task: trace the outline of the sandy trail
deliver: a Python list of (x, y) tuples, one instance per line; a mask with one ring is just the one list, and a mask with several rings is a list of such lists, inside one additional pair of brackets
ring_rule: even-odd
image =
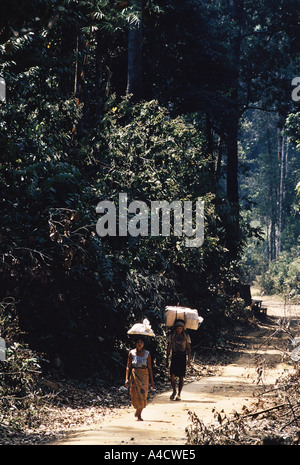
[[(157, 395), (149, 402), (147, 407), (143, 412), (143, 421), (137, 421), (134, 417), (134, 408), (117, 409), (114, 415), (106, 416), (100, 425), (84, 427), (71, 434), (65, 439), (55, 443), (65, 445), (184, 445), (186, 441), (185, 429), (189, 423), (188, 411), (193, 411), (206, 425), (214, 422), (213, 408), (218, 412), (222, 410), (228, 414), (235, 410), (240, 412), (243, 406), (250, 406), (253, 401), (253, 395), (262, 386), (257, 384), (257, 375), (254, 354), (261, 353), (265, 361), (263, 379), (264, 385), (273, 384), (277, 377), (285, 370), (290, 370), (294, 368), (281, 363), (281, 351), (262, 345), (270, 330), (262, 325), (261, 329), (249, 335), (243, 337), (244, 347), (235, 363), (220, 367), (220, 373), (215, 376), (208, 376), (184, 386), (181, 401), (169, 401), (171, 390)], [(277, 317), (300, 318), (300, 307), (285, 306), (283, 302), (275, 301), (266, 297), (263, 301), (263, 306), (268, 307), (268, 320), (274, 323)]]

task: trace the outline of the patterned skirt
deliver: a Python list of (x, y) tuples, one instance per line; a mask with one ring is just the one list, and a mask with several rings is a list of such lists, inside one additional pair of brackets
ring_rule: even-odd
[(132, 368), (129, 383), (129, 390), (132, 404), (134, 408), (139, 409), (145, 408), (147, 404), (147, 400), (149, 385), (149, 375), (148, 368)]

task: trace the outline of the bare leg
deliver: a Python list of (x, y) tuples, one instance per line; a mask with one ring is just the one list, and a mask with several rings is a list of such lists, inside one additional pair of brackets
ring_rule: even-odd
[(141, 421), (143, 420), (141, 416), (141, 414), (143, 409), (137, 409), (136, 414), (138, 420)]
[(178, 388), (178, 393), (176, 399), (176, 400), (180, 400), (181, 399), (180, 395), (181, 397), (181, 392), (183, 387), (184, 381), (184, 377), (180, 377), (179, 379)]
[(171, 400), (175, 398), (176, 394), (176, 381), (175, 376), (173, 373), (171, 376), (171, 383), (173, 390), (173, 392), (170, 398)]

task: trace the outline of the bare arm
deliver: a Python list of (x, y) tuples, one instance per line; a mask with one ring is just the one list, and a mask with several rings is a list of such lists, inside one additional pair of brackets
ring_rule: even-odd
[(191, 358), (191, 344), (189, 343), (187, 343), (187, 348), (188, 358), (187, 365), (190, 366)]
[(167, 368), (169, 363), (169, 358), (171, 350), (171, 341), (169, 341), (168, 344), (167, 348), (167, 352), (166, 356), (167, 358), (166, 363)]
[(127, 388), (128, 388), (129, 382), (129, 377), (131, 372), (132, 362), (132, 357), (131, 353), (129, 353), (127, 361), (126, 371), (125, 386)]
[(153, 373), (152, 368), (152, 364), (150, 352), (147, 359), (147, 362), (148, 370), (149, 374), (151, 387), (153, 390), (154, 386)]

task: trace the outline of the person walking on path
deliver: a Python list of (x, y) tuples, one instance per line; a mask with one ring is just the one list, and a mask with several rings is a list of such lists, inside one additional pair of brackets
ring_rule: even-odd
[(128, 357), (126, 370), (125, 387), (129, 389), (132, 405), (136, 410), (135, 415), (139, 421), (143, 420), (141, 416), (142, 411), (146, 406), (149, 387), (149, 379), (150, 377), (151, 389), (154, 389), (153, 373), (152, 368), (151, 353), (144, 348), (144, 341), (142, 337), (138, 337), (136, 341), (136, 347), (129, 352)]
[[(173, 391), (170, 397), (171, 400), (181, 401), (181, 392), (183, 387), (185, 374), (186, 374), (186, 366), (190, 367), (191, 353), (191, 340), (189, 336), (184, 329), (184, 323), (180, 321), (175, 322), (175, 323), (171, 333), (168, 339), (167, 354), (167, 368), (169, 365), (169, 358), (171, 351), (172, 353), (170, 369), (171, 383)], [(179, 379), (178, 386), (178, 393), (176, 387), (176, 377), (180, 378)], [(188, 356), (188, 360), (186, 360), (186, 356)]]

